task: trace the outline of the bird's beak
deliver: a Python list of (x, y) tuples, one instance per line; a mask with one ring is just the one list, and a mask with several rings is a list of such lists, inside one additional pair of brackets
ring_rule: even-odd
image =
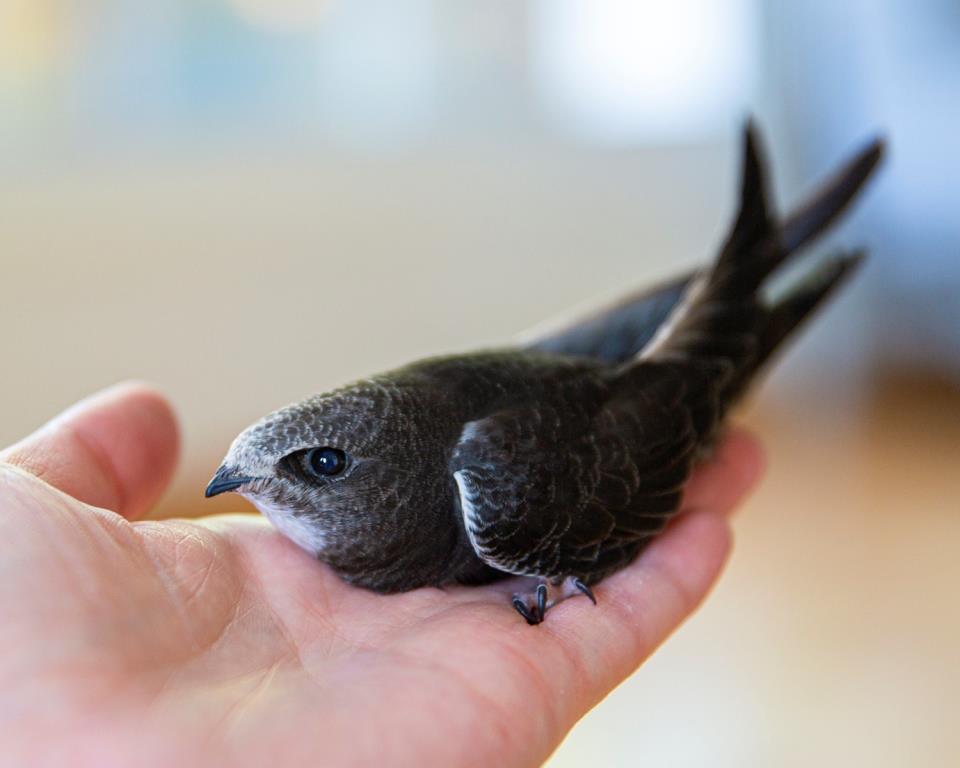
[(205, 490), (205, 497), (209, 498), (222, 493), (233, 491), (245, 484), (253, 480), (254, 478), (238, 474), (234, 469), (226, 465), (219, 468)]

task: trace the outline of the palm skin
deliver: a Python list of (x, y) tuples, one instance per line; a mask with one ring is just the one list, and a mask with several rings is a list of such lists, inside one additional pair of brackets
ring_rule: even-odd
[(0, 616), (0, 763), (18, 765), (120, 766), (281, 765), (535, 765), (545, 759), (582, 715), (643, 661), (704, 597), (729, 552), (727, 514), (759, 477), (762, 460), (754, 440), (741, 432), (730, 433), (710, 463), (699, 468), (685, 498), (685, 512), (634, 564), (596, 586), (597, 608), (584, 599), (571, 599), (552, 609), (545, 624), (531, 629), (511, 609), (512, 581), (475, 588), (424, 589), (386, 597), (351, 587), (254, 515), (137, 522), (166, 486), (175, 464), (178, 433), (164, 398), (142, 385), (121, 385), (80, 404), (31, 437), (0, 454)]

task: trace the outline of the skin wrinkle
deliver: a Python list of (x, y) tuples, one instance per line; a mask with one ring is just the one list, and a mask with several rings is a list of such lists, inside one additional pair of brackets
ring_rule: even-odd
[[(508, 658), (513, 657), (522, 662), (526, 673), (524, 680), (528, 684), (532, 684), (538, 695), (540, 702), (535, 708), (542, 718), (547, 720), (548, 741), (562, 733), (559, 715), (551, 704), (552, 695), (551, 684), (548, 680), (545, 673), (535, 664), (531, 664), (524, 654), (508, 643), (500, 642), (497, 647), (499, 653)], [(558, 674), (568, 674), (563, 670), (553, 667), (559, 670)], [(533, 682), (531, 683), (531, 674)]]
[[(150, 561), (159, 584), (163, 587), (171, 609), (180, 619), (186, 636), (191, 639), (191, 646), (183, 657), (172, 660), (172, 663), (179, 663), (187, 659), (196, 658), (213, 648), (235, 619), (238, 607), (243, 595), (243, 584), (233, 602), (233, 609), (230, 616), (225, 619), (211, 639), (198, 639), (193, 630), (194, 623), (188, 612), (186, 603), (183, 599), (183, 577), (178, 573), (176, 565), (180, 558), (177, 553), (179, 545), (190, 534), (177, 528), (177, 543), (173, 548), (173, 566), (159, 554), (165, 547), (164, 540), (155, 540), (157, 529), (163, 524), (152, 521), (132, 523), (133, 529), (138, 533), (144, 554)], [(167, 531), (168, 526), (159, 530)], [(172, 571), (173, 577), (167, 574)]]
[[(369, 650), (397, 632), (403, 632), (432, 617), (437, 612), (437, 604), (425, 599), (417, 599), (420, 595), (420, 590), (400, 596), (381, 596), (377, 598), (371, 597), (371, 604), (381, 599), (391, 602), (386, 610), (381, 611), (377, 605), (363, 611), (362, 615), (365, 620), (348, 640), (354, 650)], [(392, 608), (401, 606), (399, 611)], [(344, 638), (348, 637), (345, 632)]]
[(240, 727), (240, 721), (246, 713), (253, 709), (259, 699), (263, 697), (273, 681), (282, 665), (282, 660), (277, 660), (264, 669), (257, 677), (252, 689), (240, 695), (234, 705), (228, 708), (218, 723), (211, 728), (211, 741), (220, 737), (225, 743), (229, 741), (230, 735)]
[[(0, 473), (13, 495), (15, 502), (20, 502), (14, 508), (22, 514), (29, 508), (28, 500), (42, 504), (51, 504), (60, 515), (63, 511), (58, 494), (45, 482), (33, 476), (17, 465), (7, 464), (0, 464)], [(62, 548), (57, 545), (57, 540), (52, 538), (47, 555), (56, 560), (56, 564), (65, 571), (71, 571), (71, 562)], [(31, 529), (37, 526), (49, 526), (54, 515), (49, 514), (30, 520)], [(67, 517), (68, 521), (73, 529), (83, 532), (83, 526)]]
[(551, 724), (552, 732), (558, 732), (557, 724), (554, 720), (553, 713), (550, 707), (550, 684), (545, 675), (537, 666), (529, 663), (529, 658), (515, 647), (515, 637), (519, 632), (530, 629), (523, 625), (517, 625), (512, 631), (498, 635), (495, 647), (498, 653), (506, 658), (516, 659), (518, 668), (524, 669), (527, 674), (532, 676), (532, 682), (529, 677), (525, 677), (525, 682), (532, 685), (540, 700), (537, 710), (548, 714), (552, 721)]
[(24, 475), (40, 480), (45, 484), (53, 487), (43, 476), (47, 471), (43, 462), (35, 460), (32, 451), (27, 451), (10, 456), (0, 463), (0, 468), (8, 468), (14, 470), (18, 470)]
[[(182, 671), (177, 669), (177, 665), (185, 665), (190, 662), (200, 662), (203, 658), (212, 656), (224, 641), (230, 628), (237, 625), (242, 616), (241, 607), (245, 594), (245, 586), (241, 585), (240, 591), (236, 599), (232, 601), (232, 607), (229, 615), (219, 626), (217, 630), (210, 639), (202, 643), (194, 643), (182, 657), (171, 659), (164, 670), (163, 678), (152, 696), (152, 702), (156, 703), (165, 695), (174, 683), (175, 678)], [(236, 679), (237, 675), (231, 675), (222, 679), (226, 681)]]
[[(84, 544), (97, 552), (101, 558), (108, 559), (118, 555), (122, 557), (124, 549), (123, 545), (131, 543), (131, 538), (122, 535), (129, 523), (110, 511), (85, 504), (88, 514), (82, 517), (72, 515), (68, 500), (57, 493), (54, 502), (61, 513), (56, 524), (67, 524), (82, 537)], [(72, 573), (76, 594), (83, 597), (95, 612), (102, 604), (104, 596), (100, 590), (103, 584), (91, 584), (85, 576), (86, 562), (77, 560), (73, 551), (63, 552), (56, 531), (51, 531), (50, 549), (57, 553), (59, 561), (65, 570)], [(97, 533), (105, 534), (108, 538), (105, 542)], [(108, 585), (111, 589), (117, 589), (118, 585), (112, 583)], [(47, 486), (44, 491), (54, 490)]]
[[(183, 599), (184, 603), (189, 606), (194, 600), (205, 588), (211, 577), (220, 566), (216, 552), (208, 558), (206, 564), (201, 568), (202, 575), (198, 583), (189, 590)], [(202, 540), (196, 535), (187, 534), (183, 540), (189, 539), (195, 541), (200, 541), (203, 547)], [(184, 580), (196, 581), (195, 574), (190, 574)], [(180, 543), (177, 544), (179, 549)]]
[[(516, 747), (517, 737), (510, 724), (515, 716), (511, 708), (498, 703), (492, 695), (483, 693), (476, 686), (470, 687), (470, 683), (465, 674), (458, 670), (446, 666), (446, 674), (451, 675), (469, 690), (478, 698), (481, 704), (486, 702), (486, 706), (500, 713), (501, 720), (494, 735), (495, 743), (490, 751), (491, 755), (499, 757), (503, 755), (510, 755), (515, 762), (523, 753), (523, 749), (530, 750), (530, 744), (528, 740), (523, 740), (521, 748)], [(545, 716), (550, 721), (546, 727), (546, 739), (549, 743), (551, 735), (557, 733), (551, 709), (537, 708), (536, 711)], [(548, 750), (539, 745), (534, 751), (539, 754), (547, 754)], [(491, 735), (489, 727), (484, 729), (486, 735)], [(486, 708), (478, 708), (478, 712), (485, 712)], [(483, 762), (488, 765), (492, 762), (488, 759)]]
[[(185, 630), (190, 624), (185, 611), (178, 598), (179, 589), (176, 576), (168, 575), (166, 565), (156, 553), (158, 549), (150, 539), (150, 532), (156, 524), (152, 522), (134, 523), (134, 528), (140, 535), (146, 557), (151, 561), (157, 579), (166, 594), (171, 608), (180, 619)], [(192, 632), (186, 631), (185, 634), (192, 640), (190, 651), (195, 654), (202, 646), (196, 640)]]
[[(534, 679), (525, 678), (526, 682), (533, 685), (541, 702), (537, 709), (550, 718), (550, 733), (559, 733), (558, 726), (549, 704), (550, 694), (550, 684), (539, 669), (535, 665), (531, 665), (527, 656), (516, 649), (507, 638), (512, 641), (518, 633), (514, 626), (503, 635), (504, 640), (496, 643), (496, 653), (516, 660), (516, 666), (533, 675)], [(463, 624), (463, 604), (456, 603), (451, 605), (442, 605), (435, 609), (415, 626), (411, 627), (395, 642), (389, 646), (395, 648), (397, 644), (404, 642), (411, 629), (416, 632), (424, 625), (443, 626), (449, 621), (455, 622), (459, 629)], [(454, 672), (484, 697), (489, 696), (477, 689), (471, 679), (462, 675), (455, 666), (445, 664), (442, 669)], [(502, 607), (499, 603), (491, 600), (488, 604), (494, 611)], [(469, 626), (463, 630), (469, 634)], [(520, 631), (529, 629), (521, 626)], [(443, 657), (443, 653), (436, 656)]]
[[(275, 627), (287, 646), (290, 658), (295, 661), (299, 668), (304, 671), (313, 678), (314, 676), (308, 666), (304, 665), (299, 649), (288, 627), (274, 606), (268, 601), (263, 601), (263, 605), (272, 619)], [(242, 547), (237, 550), (237, 555), (246, 565), (245, 571), (256, 581), (256, 586), (261, 594), (267, 594), (263, 579), (248, 553)], [(245, 583), (242, 589), (246, 590)]]
[(319, 649), (320, 655), (327, 660), (334, 658), (339, 654), (336, 648), (338, 640), (347, 647), (351, 647), (351, 642), (341, 629), (336, 619), (337, 611), (333, 609), (327, 585), (321, 582), (315, 598), (301, 594), (298, 603), (302, 608), (304, 617), (307, 624), (317, 627), (322, 631), (311, 633), (315, 636), (314, 647), (323, 641), (324, 647)]
[[(82, 692), (83, 696), (72, 703), (78, 711), (92, 712), (100, 708), (107, 711), (123, 698), (124, 692), (131, 699), (152, 702), (158, 699), (174, 672), (153, 668), (149, 676), (136, 677), (136, 660), (129, 659), (122, 667), (117, 667), (116, 658), (101, 661), (102, 669), (92, 668), (88, 664), (79, 670), (74, 666), (47, 664), (44, 676), (51, 684), (61, 683), (66, 678), (82, 683), (82, 688), (77, 688), (78, 693)], [(161, 679), (155, 681), (156, 673), (163, 675)], [(35, 677), (31, 682), (39, 682), (41, 679)], [(172, 666), (168, 665), (166, 669), (173, 670)], [(50, 700), (45, 697), (48, 705)], [(156, 663), (155, 657), (152, 662)]]
[(104, 448), (96, 436), (97, 433), (84, 428), (79, 425), (68, 423), (65, 427), (84, 448), (90, 457), (101, 470), (111, 489), (113, 504), (109, 506), (114, 511), (125, 517), (132, 512), (128, 505), (128, 496), (112, 457), (112, 453)]
[(229, 616), (220, 626), (216, 633), (204, 647), (199, 648), (194, 658), (198, 659), (203, 655), (211, 656), (225, 640), (231, 627), (236, 626), (240, 620), (245, 615), (241, 610), (247, 595), (248, 586), (242, 582), (236, 597), (232, 602), (232, 609)]
[[(52, 502), (67, 514), (63, 519), (84, 537), (88, 544), (102, 551), (103, 547), (91, 531), (91, 524), (108, 536), (111, 543), (116, 546), (130, 543), (129, 537), (117, 535), (126, 523), (114, 514), (98, 508), (85, 505), (86, 518), (78, 518), (70, 514), (59, 491), (16, 467), (0, 464), (0, 474), (6, 482), (22, 480), (26, 483), (17, 483), (18, 490), (28, 489), (28, 496), (48, 504)], [(111, 698), (110, 686), (126, 678), (125, 671), (135, 666), (137, 659), (129, 657), (94, 658), (88, 656), (67, 662), (48, 663), (47, 675), (51, 680), (62, 675), (85, 683), (85, 707), (92, 707)], [(57, 546), (46, 549), (46, 556), (56, 556), (64, 571), (75, 573), (76, 577), (72, 579), (82, 592), (74, 592), (75, 597), (82, 594), (96, 613), (103, 606), (103, 595), (98, 592), (90, 592), (86, 581), (74, 561), (61, 555)], [(104, 556), (109, 558), (118, 553), (107, 552)], [(118, 667), (117, 661), (123, 662), (122, 667)], [(91, 668), (91, 662), (97, 663)]]
[[(473, 710), (480, 713), (491, 711), (498, 713), (496, 732), (496, 745), (490, 750), (492, 755), (516, 755), (518, 750), (511, 746), (516, 740), (510, 724), (514, 717), (513, 709), (490, 694), (480, 690), (473, 680), (454, 665), (443, 663), (443, 654), (424, 655), (392, 646), (390, 652), (400, 668), (408, 669), (415, 666), (422, 670), (440, 672), (444, 677), (451, 678), (459, 682), (463, 690), (474, 697), (475, 702), (472, 706)], [(483, 735), (490, 735), (490, 720), (484, 718)], [(476, 750), (476, 744), (470, 744), (471, 750)], [(545, 711), (541, 706), (537, 711)]]
[[(139, 542), (132, 525), (114, 512), (90, 505), (84, 505), (86, 514), (77, 517), (70, 508), (70, 502), (74, 502), (43, 480), (27, 473), (17, 466), (3, 465), (25, 481), (28, 488), (35, 488), (39, 493), (30, 493), (31, 497), (40, 499), (47, 504), (54, 503), (61, 513), (60, 521), (69, 525), (82, 536), (87, 545), (100, 553), (100, 557), (110, 559), (115, 557), (124, 558), (132, 554), (139, 555), (147, 562), (151, 558), (141, 546), (131, 549), (130, 545)], [(91, 606), (92, 610), (98, 611), (103, 604), (104, 596), (97, 585), (90, 584), (82, 572), (78, 572), (73, 580), (75, 587)], [(61, 553), (58, 546), (47, 549), (47, 556), (57, 556), (62, 568), (75, 573), (78, 567), (86, 567)], [(112, 547), (107, 549), (103, 539), (96, 534), (105, 534)], [(153, 568), (158, 577), (160, 572)], [(45, 521), (50, 521), (49, 515)]]
[[(303, 636), (302, 642), (309, 650), (309, 656), (319, 655), (322, 663), (330, 663), (361, 650), (371, 650), (375, 645), (357, 638), (343, 628), (337, 618), (339, 613), (335, 610), (330, 610), (325, 616), (321, 611), (310, 608), (309, 613), (312, 623), (310, 631), (302, 630), (298, 633)], [(302, 657), (306, 651), (301, 651)]]
[[(188, 653), (179, 658), (171, 659), (167, 666), (162, 679), (154, 691), (151, 700), (155, 702), (160, 700), (169, 689), (177, 675), (176, 665), (186, 663), (192, 660), (198, 662), (204, 657), (213, 655), (226, 640), (230, 628), (238, 625), (242, 617), (252, 609), (242, 612), (241, 607), (246, 600), (248, 587), (245, 583), (241, 583), (236, 598), (231, 601), (232, 605), (230, 614), (221, 622), (215, 634), (204, 642), (194, 642)], [(236, 677), (232, 675), (223, 679), (228, 680)], [(278, 664), (283, 660), (277, 660), (272, 664)]]
[[(108, 489), (106, 504), (90, 505), (116, 507), (115, 511), (124, 510), (125, 494), (109, 454), (91, 440), (68, 419), (56, 425), (66, 442), (73, 442), (72, 448), (79, 448), (83, 454), (80, 464), (89, 463), (82, 460), (86, 459), (94, 465), (100, 480), (107, 482)], [(54, 473), (58, 464), (50, 454), (50, 446), (41, 442), (39, 447), (28, 444), (19, 449), (15, 447), (12, 454), (6, 461), (8, 465), (19, 467), (32, 477), (40, 480), (51, 487), (56, 487), (57, 478)], [(72, 453), (70, 445), (59, 448), (65, 454)], [(53, 424), (46, 428), (52, 432)]]
[[(302, 637), (302, 643), (329, 637), (320, 655), (326, 660), (333, 658), (341, 652), (334, 650), (337, 640), (341, 639), (348, 650), (355, 650), (359, 647), (357, 641), (349, 637), (347, 633), (341, 629), (336, 620), (338, 611), (333, 605), (330, 593), (331, 589), (325, 580), (311, 581), (311, 586), (317, 590), (317, 595), (302, 595), (298, 603), (305, 616), (314, 616), (313, 621), (327, 632), (316, 632), (316, 626), (312, 627), (307, 638), (304, 628), (295, 631), (289, 628), (289, 624), (277, 614), (278, 620), (289, 630), (285, 636), (289, 637), (291, 642), (296, 644), (295, 638)], [(275, 538), (269, 543), (291, 549), (291, 556), (303, 557), (307, 555), (285, 539), (279, 540), (281, 535), (271, 528), (265, 528), (263, 534)], [(259, 572), (256, 555), (241, 546), (246, 562), (251, 566), (249, 570)], [(262, 578), (258, 578), (259, 587), (264, 596), (268, 595), (267, 587)], [(325, 564), (314, 562), (313, 567), (326, 568)]]

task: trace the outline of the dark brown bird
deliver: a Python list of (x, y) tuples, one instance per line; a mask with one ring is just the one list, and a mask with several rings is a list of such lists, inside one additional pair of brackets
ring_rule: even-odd
[(768, 293), (768, 279), (838, 217), (873, 171), (883, 153), (880, 141), (872, 142), (798, 210), (781, 221), (771, 212), (754, 128), (745, 130), (740, 208), (730, 233), (711, 267), (631, 297), (613, 307), (519, 348), (429, 359), (303, 401), (270, 414), (237, 437), (205, 495), (237, 491), (252, 501), (284, 534), (358, 585), (387, 593), (452, 582), (478, 583), (513, 574), (533, 577), (531, 591), (514, 596), (514, 606), (530, 624), (540, 623), (549, 605), (580, 591), (593, 600), (590, 586), (629, 563), (676, 513), (690, 471), (715, 439), (724, 416), (772, 354), (861, 261), (859, 253), (837, 254), (808, 265), (774, 297)]

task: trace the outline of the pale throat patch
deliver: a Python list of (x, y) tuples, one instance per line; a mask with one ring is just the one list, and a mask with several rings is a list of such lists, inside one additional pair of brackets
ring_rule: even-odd
[(286, 508), (277, 506), (264, 501), (251, 494), (242, 494), (247, 499), (285, 536), (303, 549), (315, 556), (325, 548), (325, 537), (323, 532), (316, 523), (312, 524), (297, 517)]

